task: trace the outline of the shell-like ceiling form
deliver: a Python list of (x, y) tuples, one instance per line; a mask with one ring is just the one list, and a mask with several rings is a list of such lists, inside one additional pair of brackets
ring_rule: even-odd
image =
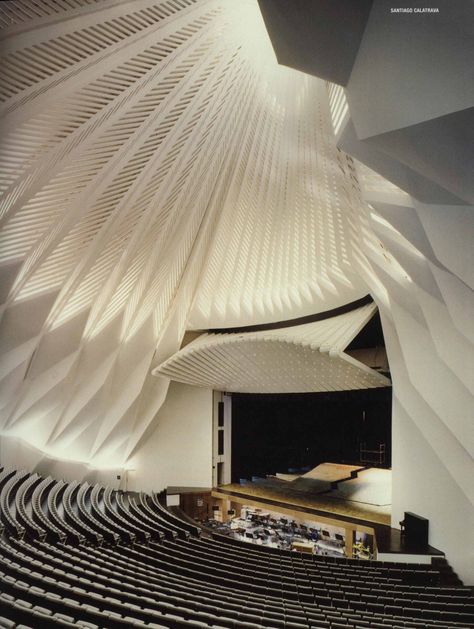
[(191, 385), (216, 388), (224, 391), (250, 393), (292, 393), (342, 391), (390, 386), (389, 379), (344, 353), (346, 347), (374, 314), (377, 306), (370, 304), (347, 313), (311, 323), (265, 331), (235, 333), (203, 334), (174, 355), (157, 368), (153, 373)]
[(167, 394), (168, 378), (154, 379), (150, 371), (178, 350), (185, 330), (266, 323), (329, 310), (362, 297), (368, 290), (354, 270), (351, 237), (357, 230), (356, 208), (358, 201), (349, 160), (335, 147), (326, 88), (318, 79), (278, 65), (255, 0), (60, 0), (40, 2), (16, 0), (0, 3), (0, 112), (1, 116), (0, 247), (1, 320), (0, 325), (0, 432), (21, 438), (54, 457), (73, 457), (97, 466), (122, 465), (140, 442)]

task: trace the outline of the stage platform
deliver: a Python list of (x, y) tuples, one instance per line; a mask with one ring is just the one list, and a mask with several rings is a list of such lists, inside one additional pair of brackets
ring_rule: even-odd
[(297, 479), (300, 478), (300, 474), (281, 473), (277, 473), (275, 478), (289, 482)]
[(242, 486), (238, 484), (223, 485), (218, 488), (220, 492), (261, 501), (277, 506), (289, 505), (298, 508), (302, 508), (314, 514), (348, 522), (359, 522), (367, 526), (378, 524), (390, 525), (391, 514), (389, 506), (382, 506), (331, 497), (326, 493), (314, 493), (310, 491), (296, 491), (290, 486), (294, 483), (275, 479), (266, 479), (258, 482), (250, 482)]
[(352, 478), (359, 470), (363, 470), (365, 467), (344, 464), (332, 463), (322, 463), (304, 474), (286, 473), (277, 473), (276, 478), (289, 482), (295, 481), (299, 479), (311, 480), (315, 480), (326, 483), (328, 487), (331, 484)]
[[(289, 490), (292, 483), (274, 478), (262, 479), (262, 483), (250, 483), (244, 486), (236, 484), (224, 485), (210, 489), (199, 487), (167, 487), (167, 495), (179, 494), (185, 513), (203, 522), (206, 514), (195, 514), (196, 495), (200, 495), (207, 514), (207, 504), (220, 503), (224, 514), (233, 502), (242, 505), (248, 505), (271, 511), (279, 512), (298, 519), (307, 519), (345, 529), (347, 539), (355, 531), (363, 532), (375, 535), (378, 559), (386, 561), (405, 561), (415, 563), (430, 563), (433, 558), (445, 557), (443, 552), (429, 545), (421, 546), (408, 543), (399, 530), (390, 527), (390, 515), (379, 506), (352, 500), (332, 499), (327, 494), (307, 495)], [(378, 480), (383, 476), (387, 479), (386, 470), (372, 468), (374, 473), (361, 475), (361, 480), (365, 483), (371, 481), (377, 487), (376, 472), (382, 472)], [(373, 500), (378, 495), (376, 490), (373, 494), (361, 496)], [(192, 504), (194, 511), (188, 509)]]
[(415, 563), (430, 563), (433, 557), (444, 557), (443, 552), (429, 545), (424, 546), (408, 544), (398, 529), (391, 528), (390, 514), (385, 507), (350, 500), (332, 499), (325, 494), (307, 495), (292, 491), (288, 487), (293, 483), (279, 480), (278, 489), (270, 484), (250, 483), (246, 485), (230, 484), (213, 489), (212, 493), (213, 497), (255, 506), (265, 509), (280, 511), (285, 514), (300, 518), (305, 515), (314, 520), (345, 528), (347, 533), (352, 529), (371, 533), (375, 535), (378, 559), (388, 561), (405, 561)]
[(337, 484), (337, 488), (328, 493), (328, 498), (356, 502), (381, 507), (382, 509), (385, 507), (390, 508), (392, 500), (392, 474), (390, 469), (371, 468), (362, 470), (357, 472), (357, 477)]
[[(343, 464), (331, 463), (322, 463), (308, 472), (293, 479), (283, 479), (290, 482), (290, 486), (292, 491), (313, 495), (330, 492), (338, 487), (339, 484), (354, 478), (363, 467)], [(277, 477), (281, 480), (281, 474)]]
[(376, 527), (376, 536), (378, 552), (378, 559), (385, 561), (406, 561), (410, 563), (430, 563), (432, 557), (445, 557), (443, 552), (429, 545), (411, 544), (406, 541), (405, 537), (401, 535), (401, 530), (389, 527)]
[(390, 524), (391, 512), (391, 470), (378, 468), (366, 468), (359, 466), (324, 462), (301, 476), (287, 475), (270, 476), (249, 481), (242, 485), (226, 485), (221, 488), (234, 492), (241, 492), (254, 496), (312, 509), (344, 517), (377, 524)]
[(332, 483), (351, 478), (354, 473), (364, 469), (364, 467), (359, 465), (359, 466), (335, 463), (322, 463), (317, 466), (302, 476), (302, 478), (315, 479)]

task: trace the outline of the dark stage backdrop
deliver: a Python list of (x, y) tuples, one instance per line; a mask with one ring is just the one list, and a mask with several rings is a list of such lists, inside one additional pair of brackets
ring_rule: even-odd
[(365, 442), (368, 448), (376, 448), (380, 442), (386, 444), (386, 468), (391, 466), (391, 409), (392, 387), (343, 392), (296, 394), (232, 394), (232, 482), (238, 482), (239, 478), (249, 478), (253, 475), (273, 474), (286, 471), (290, 468), (313, 467), (322, 462), (359, 463), (360, 443)]

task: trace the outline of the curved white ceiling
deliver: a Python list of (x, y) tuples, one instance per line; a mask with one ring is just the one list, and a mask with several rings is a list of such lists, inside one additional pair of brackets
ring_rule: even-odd
[(342, 391), (390, 386), (390, 380), (344, 353), (345, 348), (371, 318), (377, 308), (373, 303), (344, 314), (316, 322), (266, 331), (235, 333), (205, 334), (190, 343), (154, 370), (154, 374), (196, 386), (215, 388), (222, 391), (252, 393), (293, 393)]
[(150, 370), (178, 350), (186, 328), (220, 327), (280, 320), (331, 309), (363, 296), (368, 290), (354, 273), (351, 237), (357, 202), (346, 157), (335, 148), (325, 85), (316, 78), (278, 66), (255, 0), (118, 0), (33, 3), (23, 0), (1, 3), (1, 43), (0, 112), (2, 116), (0, 230), (0, 277), (2, 304), (0, 330), (0, 430), (24, 439), (54, 456), (70, 456), (98, 465), (120, 465), (136, 447), (166, 396), (168, 380), (152, 378)]

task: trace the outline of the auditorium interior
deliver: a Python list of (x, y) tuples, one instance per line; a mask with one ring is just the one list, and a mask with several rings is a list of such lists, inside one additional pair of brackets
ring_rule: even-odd
[(245, 629), (474, 629), (474, 7), (472, 0), (409, 0), (401, 7), (386, 0), (2, 0), (0, 10), (0, 628), (37, 629), (61, 627), (117, 629), (122, 627)]

